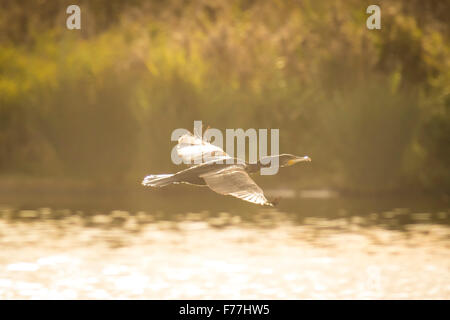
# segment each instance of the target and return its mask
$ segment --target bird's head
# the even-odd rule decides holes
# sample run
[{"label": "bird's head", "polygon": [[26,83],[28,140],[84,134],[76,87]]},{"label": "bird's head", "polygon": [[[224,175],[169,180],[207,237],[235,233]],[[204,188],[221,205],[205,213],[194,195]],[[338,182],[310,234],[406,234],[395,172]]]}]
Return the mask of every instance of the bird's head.
[{"label": "bird's head", "polygon": [[283,154],[279,155],[279,163],[280,167],[286,167],[291,166],[297,163],[302,162],[309,162],[312,160],[307,156],[303,156],[301,157],[289,154]]}]

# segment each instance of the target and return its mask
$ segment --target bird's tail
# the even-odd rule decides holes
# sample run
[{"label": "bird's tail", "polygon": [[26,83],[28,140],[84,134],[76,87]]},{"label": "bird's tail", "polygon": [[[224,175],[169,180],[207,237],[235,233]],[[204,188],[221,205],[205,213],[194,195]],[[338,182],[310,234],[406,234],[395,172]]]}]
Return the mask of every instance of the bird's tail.
[{"label": "bird's tail", "polygon": [[173,174],[161,174],[159,175],[150,175],[146,176],[142,182],[142,185],[146,186],[155,187],[161,187],[166,186],[174,182],[172,176],[173,178]]}]

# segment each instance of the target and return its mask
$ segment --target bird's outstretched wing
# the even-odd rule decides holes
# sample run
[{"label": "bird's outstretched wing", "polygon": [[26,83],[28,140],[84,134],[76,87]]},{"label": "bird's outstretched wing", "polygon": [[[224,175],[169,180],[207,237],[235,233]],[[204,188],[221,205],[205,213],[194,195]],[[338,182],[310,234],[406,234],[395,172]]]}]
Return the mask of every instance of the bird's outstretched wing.
[{"label": "bird's outstretched wing", "polygon": [[197,136],[190,133],[187,133],[179,138],[176,148],[178,156],[182,159],[185,164],[198,164],[207,162],[213,160],[225,160],[231,157],[226,153],[221,148],[210,143]]},{"label": "bird's outstretched wing", "polygon": [[213,172],[209,172],[199,176],[204,179],[207,185],[214,191],[220,194],[233,196],[242,200],[257,204],[272,206],[274,205],[268,201],[264,195],[263,190],[254,182],[243,168],[239,166],[231,166],[219,171]]}]

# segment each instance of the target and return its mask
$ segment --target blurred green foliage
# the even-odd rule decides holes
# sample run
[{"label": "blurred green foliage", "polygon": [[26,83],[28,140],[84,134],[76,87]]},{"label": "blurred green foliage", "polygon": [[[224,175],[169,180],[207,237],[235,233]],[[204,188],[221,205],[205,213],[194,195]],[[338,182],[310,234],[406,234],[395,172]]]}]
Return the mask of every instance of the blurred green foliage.
[{"label": "blurred green foliage", "polygon": [[279,174],[278,183],[286,183],[287,178],[300,187],[329,187],[358,192],[389,192],[395,190],[426,190],[448,194],[450,187],[450,64],[449,24],[445,12],[450,12],[450,3],[443,1],[380,1],[382,30],[368,30],[365,24],[368,1],[315,1],[311,0],[237,1],[123,1],[113,0],[77,1],[81,9],[82,30],[67,30],[65,26],[67,1],[24,1],[2,0],[0,6],[0,174],[86,179],[108,183],[137,182],[144,174],[177,170],[170,162],[171,132],[178,127],[192,129],[194,119],[217,128],[280,128],[281,152],[312,156],[311,166]]}]

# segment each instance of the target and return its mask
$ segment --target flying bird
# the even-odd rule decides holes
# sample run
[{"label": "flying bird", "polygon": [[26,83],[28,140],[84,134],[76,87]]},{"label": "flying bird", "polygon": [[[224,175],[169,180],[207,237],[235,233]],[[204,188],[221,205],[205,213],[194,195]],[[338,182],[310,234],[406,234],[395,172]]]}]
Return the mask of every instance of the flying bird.
[{"label": "flying bird", "polygon": [[[269,167],[270,163],[266,161],[253,164],[248,163],[240,159],[233,158],[226,153],[220,148],[204,140],[198,136],[187,133],[179,138],[176,148],[177,153],[184,163],[191,163],[191,166],[174,174],[167,174],[149,175],[145,177],[142,183],[144,186],[155,187],[163,187],[172,184],[176,184],[183,183],[200,186],[207,186],[214,191],[223,195],[228,195],[253,203],[268,206],[273,206],[273,203],[267,200],[262,189],[250,178],[249,173],[255,173],[264,167]],[[278,157],[280,167],[288,167],[300,162],[312,160],[307,156],[300,157],[289,154],[282,154],[268,157]]]}]

